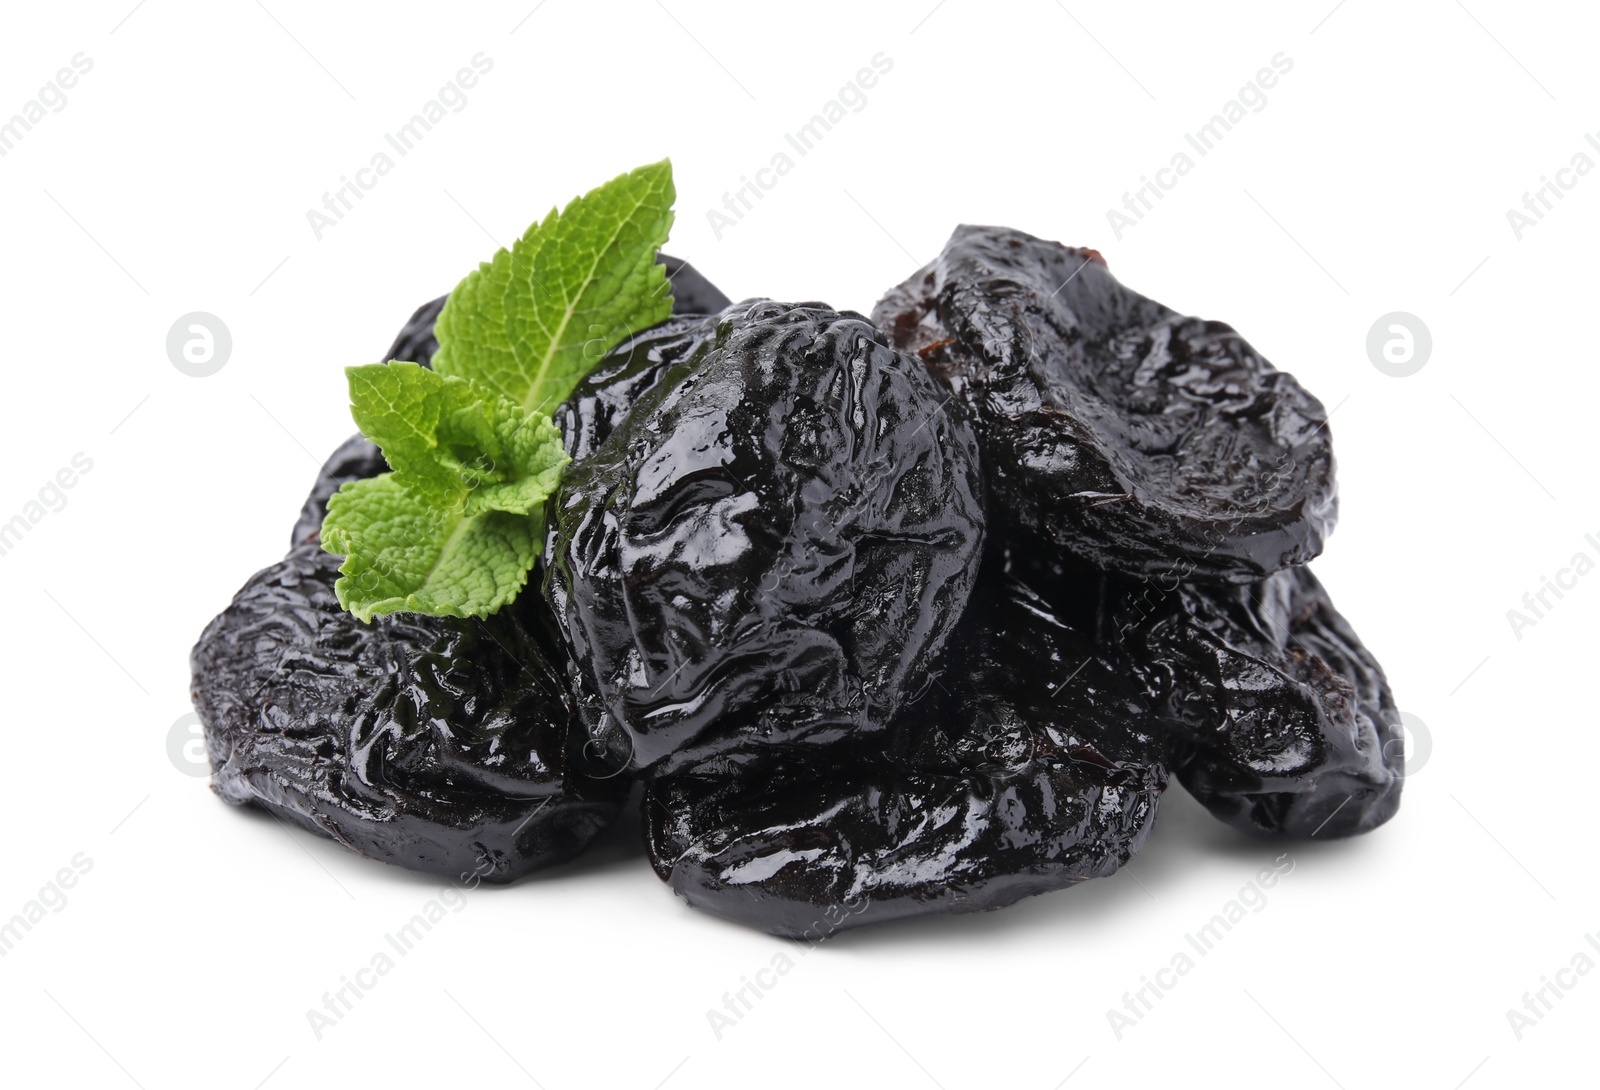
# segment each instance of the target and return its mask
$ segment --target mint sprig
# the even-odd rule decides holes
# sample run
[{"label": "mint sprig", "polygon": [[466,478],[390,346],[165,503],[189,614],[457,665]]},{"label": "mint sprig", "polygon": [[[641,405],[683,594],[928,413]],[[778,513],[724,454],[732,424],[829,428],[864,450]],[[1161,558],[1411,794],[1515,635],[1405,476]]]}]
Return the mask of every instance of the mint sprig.
[{"label": "mint sprig", "polygon": [[435,326],[439,344],[432,371],[404,361],[347,368],[353,415],[367,437],[380,445],[392,472],[347,484],[330,501],[320,537],[325,550],[345,557],[335,589],[342,606],[364,621],[396,610],[440,616],[488,616],[517,597],[544,543],[544,502],[555,491],[568,458],[549,415],[611,347],[671,314],[670,282],[656,259],[672,225],[674,189],[668,160],[620,176],[552,213],[465,278],[451,295]]},{"label": "mint sprig", "polygon": [[441,374],[464,377],[480,383],[531,412],[552,412],[604,353],[631,334],[664,320],[671,312],[670,282],[655,256],[671,230],[674,191],[669,161],[635,170],[548,215],[512,245],[465,278],[449,298],[435,326],[439,347],[432,364]]}]

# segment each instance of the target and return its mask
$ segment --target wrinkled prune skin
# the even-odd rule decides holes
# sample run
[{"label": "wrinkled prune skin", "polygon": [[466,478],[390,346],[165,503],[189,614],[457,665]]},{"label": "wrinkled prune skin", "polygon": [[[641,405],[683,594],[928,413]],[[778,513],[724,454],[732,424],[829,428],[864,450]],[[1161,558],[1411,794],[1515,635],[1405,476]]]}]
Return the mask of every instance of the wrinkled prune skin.
[{"label": "wrinkled prune skin", "polygon": [[1337,517],[1334,463],[1324,407],[1288,374],[1276,370],[1226,324],[1183,316],[1120,285],[1096,251],[1063,247],[1008,228],[961,226],[935,261],[884,297],[873,311],[874,320],[901,349],[917,353],[971,410],[983,449],[991,511],[1106,570],[1146,577],[1162,576],[1181,563],[1187,580],[1249,582],[1317,556]]},{"label": "wrinkled prune skin", "polygon": [[610,759],[640,775],[745,773],[883,734],[897,711],[925,685],[930,665],[967,602],[984,535],[976,441],[963,420],[940,411],[945,395],[918,362],[892,350],[865,319],[816,304],[792,305],[756,299],[724,311],[694,367],[670,368],[590,454],[570,464],[550,508],[547,587],[575,659],[605,712],[587,725]]},{"label": "wrinkled prune skin", "polygon": [[[658,255],[658,263],[665,267],[672,286],[674,314],[712,314],[728,306],[731,301],[689,263],[662,253]],[[429,366],[439,346],[434,334],[435,323],[448,298],[446,294],[418,308],[396,338],[384,360],[403,360]]]},{"label": "wrinkled prune skin", "polygon": [[645,795],[647,849],[657,873],[693,907],[776,934],[818,940],[840,929],[916,915],[987,910],[1114,872],[1143,844],[1168,777],[1162,758],[1166,744],[1144,689],[1119,660],[1022,582],[989,566],[949,647],[940,683],[903,713],[895,728],[899,753],[870,755],[837,772],[783,768],[772,778],[712,781],[678,777],[652,784]]},{"label": "wrinkled prune skin", "polygon": [[1110,590],[1110,625],[1166,716],[1177,724],[1173,759],[1181,783],[1218,818],[1245,831],[1327,839],[1364,833],[1388,820],[1398,809],[1405,772],[1399,713],[1383,670],[1333,604],[1309,568],[1283,571],[1253,586],[1122,584]]},{"label": "wrinkled prune skin", "polygon": [[705,355],[718,345],[718,329],[729,329],[720,312],[709,315],[688,314],[675,316],[622,342],[596,365],[554,413],[552,419],[562,434],[566,452],[574,462],[588,458],[611,433],[645,393],[657,385],[674,369],[694,369]]},{"label": "wrinkled prune skin", "polygon": [[203,722],[214,790],[230,803],[252,804],[375,859],[460,880],[505,882],[575,855],[612,823],[626,794],[625,782],[590,778],[580,770],[582,739],[566,685],[563,649],[540,604],[516,603],[484,621],[392,614],[365,625],[339,607],[334,591],[340,561],[313,542],[295,546],[281,562],[255,575],[204,632],[192,654],[194,704]]}]

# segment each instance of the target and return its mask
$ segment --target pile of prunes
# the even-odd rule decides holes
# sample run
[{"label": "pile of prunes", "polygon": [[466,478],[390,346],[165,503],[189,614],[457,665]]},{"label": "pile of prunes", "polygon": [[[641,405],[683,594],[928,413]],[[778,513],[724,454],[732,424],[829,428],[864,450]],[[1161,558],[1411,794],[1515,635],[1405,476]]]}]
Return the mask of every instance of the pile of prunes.
[{"label": "pile of prunes", "polygon": [[[218,795],[258,807],[370,857],[460,880],[507,882],[578,855],[610,825],[640,783],[645,847],[657,874],[694,907],[777,934],[817,938],[844,927],[928,913],[981,911],[1115,872],[1144,842],[1171,774],[1219,819],[1254,833],[1331,839],[1370,830],[1396,812],[1403,778],[1400,720],[1385,676],[1308,568],[1336,521],[1335,465],[1324,406],[1224,324],[1181,315],[1118,284],[1099,254],[1000,228],[961,226],[935,261],[884,296],[870,318],[815,303],[731,302],[687,265],[663,256],[675,289],[674,316],[614,348],[555,415],[572,461],[548,507],[548,547],[528,589],[485,620],[391,614],[364,625],[337,605],[338,564],[317,539],[329,496],[343,484],[387,469],[377,448],[356,436],[324,465],[282,561],[252,577],[193,649],[193,685]],[[386,357],[428,364],[441,298],[417,311]]]}]

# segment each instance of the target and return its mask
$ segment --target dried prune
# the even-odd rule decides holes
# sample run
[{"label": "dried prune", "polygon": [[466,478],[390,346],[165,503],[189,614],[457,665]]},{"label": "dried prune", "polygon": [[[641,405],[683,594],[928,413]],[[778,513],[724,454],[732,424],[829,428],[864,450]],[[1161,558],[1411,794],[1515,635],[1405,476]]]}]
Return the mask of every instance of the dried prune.
[{"label": "dried prune", "polygon": [[[526,593],[485,620],[390,614],[364,625],[337,605],[338,559],[318,544],[328,499],[343,485],[387,470],[381,451],[357,435],[324,464],[296,523],[288,556],[251,579],[193,649],[194,688],[217,792],[379,859],[460,879],[503,882],[576,855],[615,819],[633,778],[643,779],[645,844],[655,872],[692,907],[776,934],[814,940],[859,925],[927,914],[977,912],[1116,872],[1142,846],[1172,775],[1224,822],[1257,833],[1329,838],[1368,831],[1397,812],[1404,774],[1400,720],[1385,675],[1304,564],[1319,553],[1337,515],[1334,463],[1324,407],[1225,324],[1185,316],[1119,285],[1099,255],[1002,228],[962,226],[934,262],[880,300],[872,321],[816,303],[730,300],[685,263],[658,253],[674,288],[673,316],[608,351],[553,414],[571,461],[544,511],[550,531]],[[417,309],[387,355],[431,366],[443,297]]]},{"label": "dried prune", "polygon": [[582,740],[565,679],[564,653],[542,605],[520,602],[483,621],[395,614],[364,625],[340,607],[332,590],[340,560],[313,542],[295,546],[283,561],[255,575],[202,635],[192,654],[193,700],[202,720],[216,793],[232,803],[255,805],[371,857],[438,874],[502,883],[573,856],[611,823],[624,799],[625,783],[591,778],[580,769]]},{"label": "dried prune", "polygon": [[808,755],[885,731],[895,712],[926,683],[927,669],[964,607],[979,560],[983,523],[975,440],[964,422],[941,411],[944,395],[920,363],[885,346],[881,334],[861,317],[823,307],[756,300],[722,312],[712,346],[689,367],[670,369],[591,453],[570,465],[549,508],[548,591],[578,663],[605,712],[589,729],[614,761],[649,776],[694,770],[708,773],[775,764],[802,747]]},{"label": "dried prune", "polygon": [[1179,781],[1220,819],[1245,830],[1329,839],[1368,831],[1392,817],[1399,805],[1405,767],[1399,717],[1384,671],[1337,610],[1309,568],[1285,570],[1255,585],[1123,584],[1110,593],[1109,627],[1129,653],[1130,665],[1145,677],[1165,716],[1179,725],[1174,758]]},{"label": "dried prune", "polygon": [[566,452],[575,462],[587,458],[612,432],[644,393],[654,387],[674,368],[694,368],[705,354],[716,346],[718,327],[722,325],[719,315],[677,315],[630,338],[607,354],[589,373],[552,417],[562,434]]},{"label": "dried prune", "polygon": [[777,934],[814,939],[846,927],[927,913],[981,911],[1114,872],[1141,846],[1168,778],[1162,759],[1165,743],[1143,688],[1118,659],[1025,584],[989,566],[950,645],[940,681],[895,723],[896,753],[863,754],[854,765],[837,771],[789,766],[761,779],[673,778],[650,785],[645,800],[647,847],[658,874],[693,907]]},{"label": "dried prune", "polygon": [[888,294],[874,310],[874,319],[900,348],[918,353],[971,410],[983,449],[991,510],[1105,570],[1155,577],[1179,568],[1187,579],[1247,582],[1316,556],[1336,517],[1334,464],[1324,407],[1289,375],[1276,370],[1226,324],[1183,316],[1120,285],[1095,251],[1069,248],[1005,228],[961,226],[934,262]]},{"label": "dried prune", "polygon": [[711,314],[722,310],[731,304],[731,300],[689,263],[662,253],[658,255],[658,261],[665,267],[672,286],[674,301],[673,310],[674,314]]}]

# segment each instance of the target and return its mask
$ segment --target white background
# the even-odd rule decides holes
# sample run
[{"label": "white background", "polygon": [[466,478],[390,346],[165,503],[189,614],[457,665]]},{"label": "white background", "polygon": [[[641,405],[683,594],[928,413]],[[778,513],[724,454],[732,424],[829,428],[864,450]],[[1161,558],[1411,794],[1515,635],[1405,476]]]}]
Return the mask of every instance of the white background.
[{"label": "white background", "polygon": [[[770,1086],[1114,1087],[1168,1083],[1450,1087],[1589,1081],[1600,972],[1584,977],[1518,1040],[1506,1017],[1600,932],[1600,884],[1593,867],[1597,573],[1584,577],[1518,638],[1506,615],[1582,551],[1600,560],[1594,462],[1597,171],[1518,239],[1505,215],[1600,131],[1593,8],[1501,0],[1127,5],[1098,0],[782,5],[554,0],[446,5],[124,1],[8,6],[0,42],[0,116],[9,116],[81,51],[94,68],[0,163],[5,373],[0,522],[18,513],[80,451],[94,467],[0,564],[7,709],[0,920],[21,909],[79,852],[93,867],[0,962],[0,1061],[11,1084],[243,1087],[464,1084],[549,1087]],[[733,296],[817,299],[860,310],[938,251],[956,222],[999,223],[1102,250],[1123,281],[1182,310],[1229,321],[1334,408],[1343,521],[1317,571],[1374,651],[1430,744],[1392,824],[1348,843],[1279,844],[1240,839],[1173,788],[1146,850],[1122,875],[983,917],[930,920],[847,934],[812,951],[719,1041],[705,1013],[789,946],[690,912],[655,879],[626,827],[576,866],[470,897],[319,1041],[305,1018],[431,897],[438,885],[224,805],[168,751],[169,730],[188,710],[188,648],[245,577],[278,558],[317,463],[350,432],[341,367],[376,359],[407,316],[557,202],[663,154],[674,160],[680,208],[672,246]],[[337,227],[316,239],[305,215],[480,51],[494,69]],[[1273,857],[1288,851],[1296,869],[1121,1040],[1106,1018]],[[881,51],[893,69],[740,223],[716,237],[706,215]],[[1106,215],[1280,52],[1294,68],[1137,226],[1116,233]],[[185,377],[166,358],[167,328],[189,311],[211,311],[232,329],[233,356],[213,378]],[[1417,314],[1432,331],[1434,354],[1418,375],[1391,379],[1367,359],[1367,329],[1389,311]]]}]

